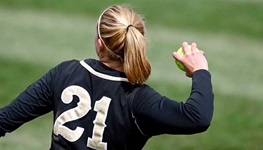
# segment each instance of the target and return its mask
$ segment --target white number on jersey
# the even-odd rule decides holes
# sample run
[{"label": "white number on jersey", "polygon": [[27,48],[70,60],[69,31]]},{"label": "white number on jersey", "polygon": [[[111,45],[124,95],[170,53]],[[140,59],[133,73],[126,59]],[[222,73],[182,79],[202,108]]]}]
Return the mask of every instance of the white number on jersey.
[{"label": "white number on jersey", "polygon": [[[73,142],[77,141],[82,135],[84,131],[84,128],[80,127],[77,126],[75,130],[72,130],[65,126],[64,125],[65,123],[77,120],[83,117],[88,114],[88,112],[92,109],[91,106],[91,101],[89,93],[83,88],[79,86],[73,85],[72,85],[63,90],[62,94],[61,95],[61,99],[63,103],[68,104],[72,102],[73,98],[74,95],[79,97],[79,101],[76,107],[68,110],[64,112],[59,116],[58,117],[55,122],[53,131],[55,135],[60,135],[64,137],[67,141]],[[106,126],[105,122],[107,117],[108,109],[110,105],[111,99],[107,97],[103,96],[100,100],[96,101],[94,111],[98,112],[97,113],[95,120],[93,122],[94,126],[92,135],[91,139],[90,136],[87,141],[87,147],[100,150],[106,150],[107,148],[107,143],[103,142],[102,141],[104,130]]]}]

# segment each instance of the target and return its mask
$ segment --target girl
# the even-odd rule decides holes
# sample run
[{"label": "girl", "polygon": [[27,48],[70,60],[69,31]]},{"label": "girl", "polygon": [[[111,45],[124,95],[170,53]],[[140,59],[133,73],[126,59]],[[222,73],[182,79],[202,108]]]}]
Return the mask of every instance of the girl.
[{"label": "girl", "polygon": [[151,68],[146,56],[146,44],[145,27],[142,17],[130,8],[124,5],[114,5],[104,10],[98,20],[96,31],[95,44],[96,50],[99,60],[91,59],[81,60],[83,61],[72,60],[63,62],[52,69],[37,81],[31,85],[8,105],[0,109],[0,136],[4,136],[8,132],[12,132],[23,124],[37,117],[53,111],[54,117],[54,123],[52,133],[52,141],[50,149],[55,150],[91,150],[95,149],[104,150],[138,150],[142,149],[148,139],[154,136],[162,134],[193,134],[206,131],[209,126],[212,119],[213,111],[213,95],[211,81],[211,76],[208,70],[208,63],[202,51],[197,51],[196,44],[192,43],[192,52],[188,48],[188,42],[182,44],[186,55],[182,56],[174,52],[173,57],[182,63],[186,70],[186,75],[192,78],[192,87],[190,96],[185,103],[173,100],[161,95],[149,86],[144,84],[151,72]]}]

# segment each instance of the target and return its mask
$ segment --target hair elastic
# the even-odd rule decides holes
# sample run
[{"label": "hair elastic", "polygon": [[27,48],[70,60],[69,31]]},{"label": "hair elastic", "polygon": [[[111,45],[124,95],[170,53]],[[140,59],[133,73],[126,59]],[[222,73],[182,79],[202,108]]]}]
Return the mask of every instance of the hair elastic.
[{"label": "hair elastic", "polygon": [[130,29],[128,28],[134,25],[131,24],[127,26],[126,30],[128,31]]}]

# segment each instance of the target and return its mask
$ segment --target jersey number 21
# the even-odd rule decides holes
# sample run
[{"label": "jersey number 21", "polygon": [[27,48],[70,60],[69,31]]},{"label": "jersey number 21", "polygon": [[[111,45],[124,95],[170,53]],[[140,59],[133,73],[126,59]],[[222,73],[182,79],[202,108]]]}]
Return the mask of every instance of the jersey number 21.
[{"label": "jersey number 21", "polygon": [[[60,135],[64,137],[66,139],[71,142],[77,141],[80,138],[84,131],[84,128],[80,127],[77,126],[75,130],[70,129],[67,127],[63,125],[66,123],[72,121],[77,120],[83,117],[92,109],[91,106],[91,101],[89,93],[83,88],[79,86],[75,85],[72,85],[63,90],[62,94],[61,95],[61,99],[63,103],[68,104],[72,102],[73,98],[74,95],[79,97],[79,101],[76,107],[68,110],[62,113],[56,120],[54,124],[54,128],[53,131],[55,135]],[[107,115],[109,106],[111,101],[111,99],[105,96],[103,96],[100,100],[96,101],[95,106],[94,104],[94,109],[97,113],[95,120],[93,121],[94,125],[92,137],[87,139],[87,147],[94,148],[92,149],[106,150],[107,148],[107,143],[103,142],[102,141],[103,133],[106,126],[105,122],[106,120]]]}]

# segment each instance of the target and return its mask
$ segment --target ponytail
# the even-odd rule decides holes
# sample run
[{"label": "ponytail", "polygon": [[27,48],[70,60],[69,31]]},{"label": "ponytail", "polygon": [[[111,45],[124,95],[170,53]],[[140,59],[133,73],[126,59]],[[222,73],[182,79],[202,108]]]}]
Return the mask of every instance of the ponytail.
[{"label": "ponytail", "polygon": [[131,26],[127,29],[125,48],[124,46],[124,71],[129,81],[133,84],[137,83],[141,84],[147,80],[151,72],[151,67],[147,59],[146,52],[146,39],[144,35],[138,31],[135,27]]},{"label": "ponytail", "polygon": [[142,17],[130,8],[125,5],[115,5],[117,6],[112,6],[108,8],[103,12],[99,18],[98,23],[98,32],[99,38],[101,38],[103,43],[108,51],[109,57],[112,59],[123,63],[124,72],[128,79],[131,84],[143,84],[148,78],[151,72],[151,67],[147,59],[146,52],[146,45],[147,45],[144,28],[144,23]]}]

